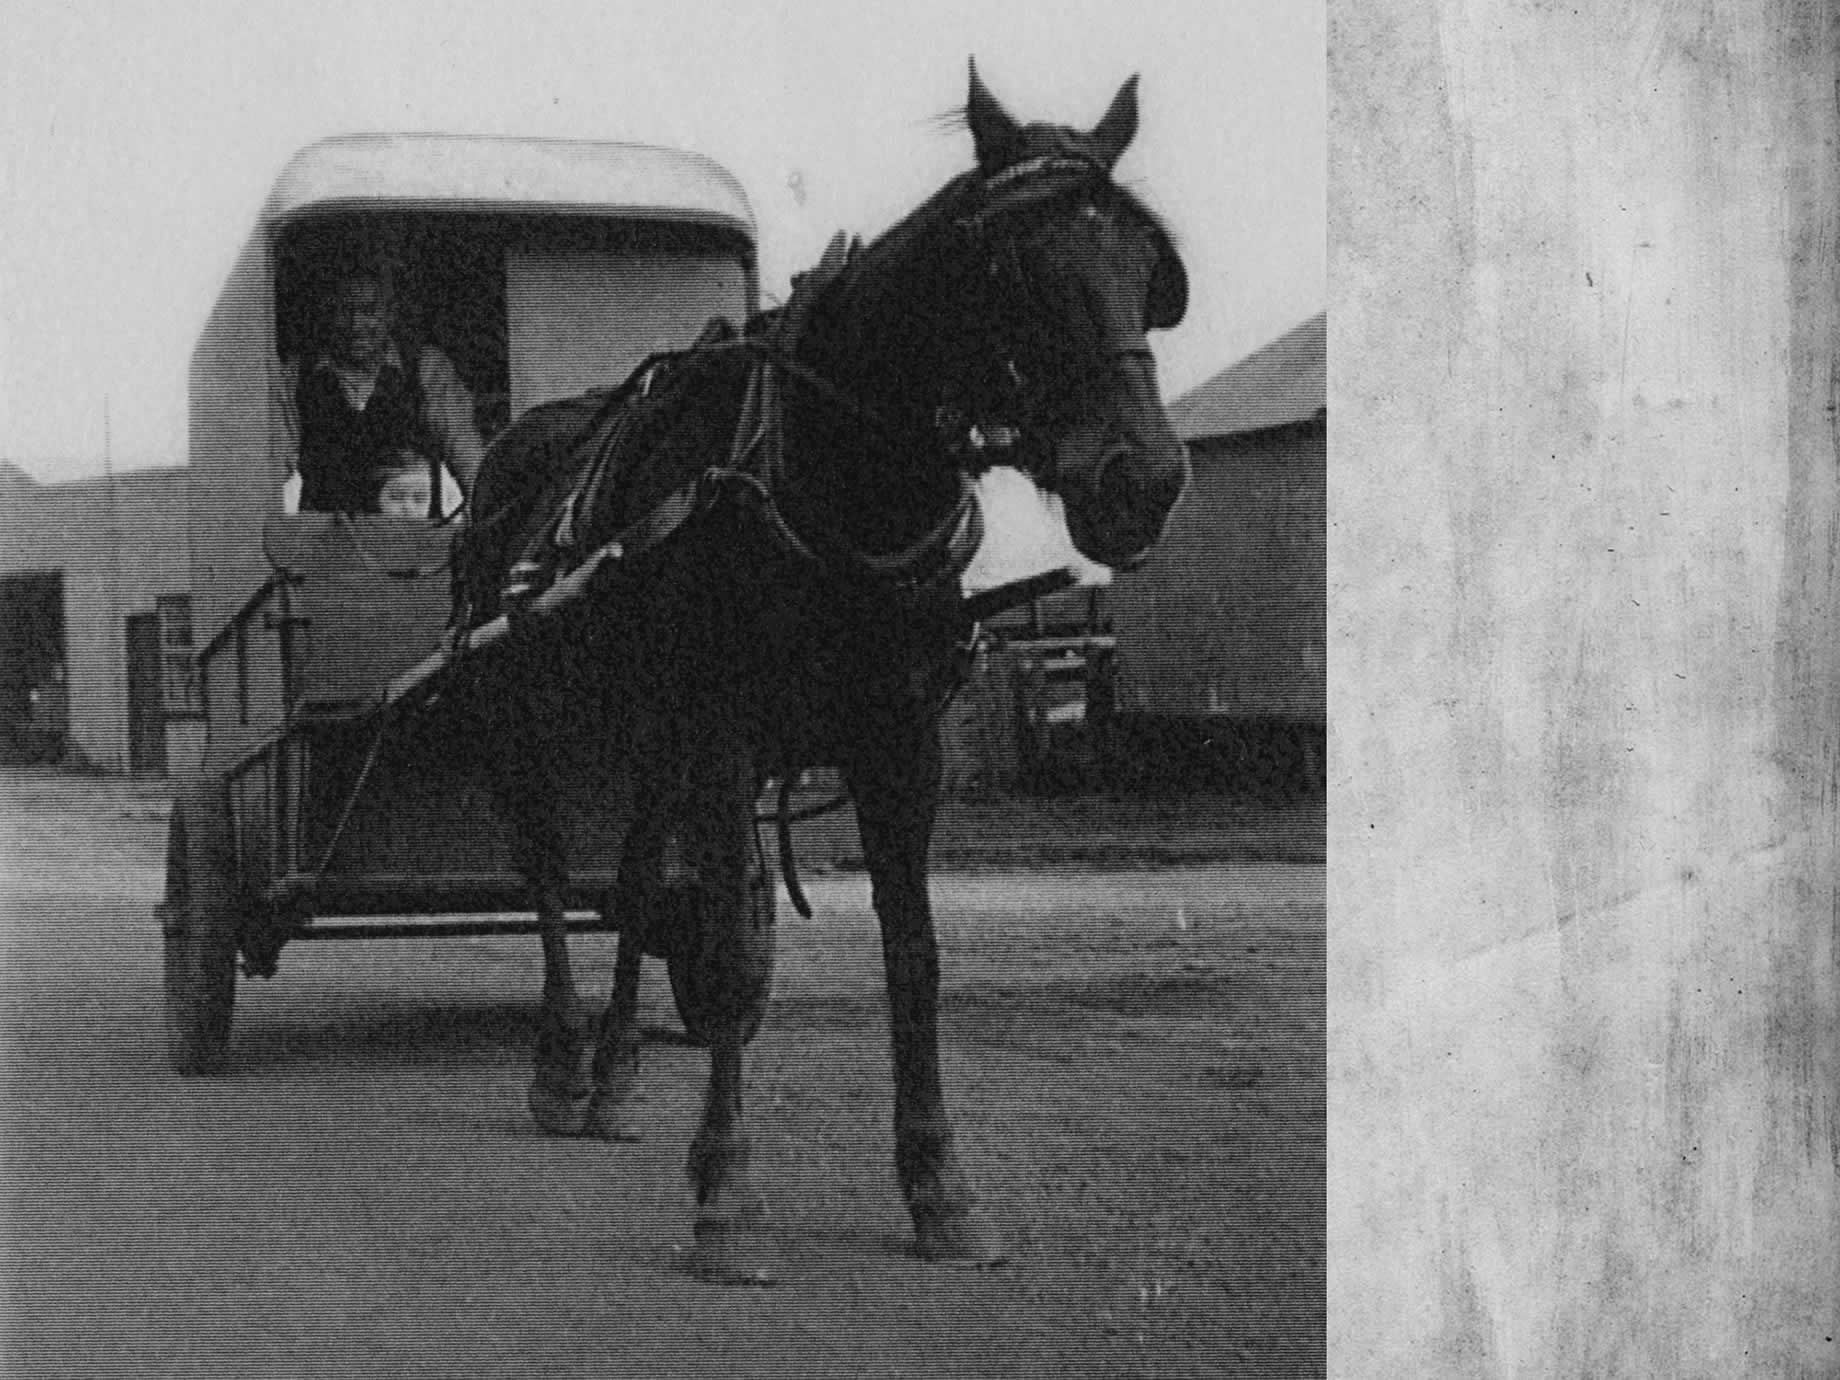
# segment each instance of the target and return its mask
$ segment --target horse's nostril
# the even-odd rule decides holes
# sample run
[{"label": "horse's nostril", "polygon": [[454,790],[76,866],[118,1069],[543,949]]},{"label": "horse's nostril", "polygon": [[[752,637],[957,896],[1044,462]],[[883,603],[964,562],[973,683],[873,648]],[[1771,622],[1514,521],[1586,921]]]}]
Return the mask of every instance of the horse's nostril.
[{"label": "horse's nostril", "polygon": [[1093,491],[1101,501],[1143,514],[1162,513],[1173,506],[1189,483],[1191,472],[1187,448],[1178,444],[1173,453],[1121,441],[1108,448],[1096,467]]},{"label": "horse's nostril", "polygon": [[1137,448],[1127,442],[1118,442],[1107,449],[1096,467],[1094,487],[1101,502],[1110,505],[1131,506],[1141,494],[1142,486],[1141,467],[1135,463],[1138,454]]}]

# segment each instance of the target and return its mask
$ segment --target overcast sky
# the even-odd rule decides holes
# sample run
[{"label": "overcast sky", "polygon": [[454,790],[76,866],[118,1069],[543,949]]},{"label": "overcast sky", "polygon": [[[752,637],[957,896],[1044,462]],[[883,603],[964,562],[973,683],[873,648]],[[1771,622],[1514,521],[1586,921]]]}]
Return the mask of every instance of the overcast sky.
[{"label": "overcast sky", "polygon": [[692,148],[725,163],[747,190],[758,222],[763,292],[775,299],[838,228],[871,237],[970,163],[969,136],[936,118],[964,101],[967,56],[1017,117],[1091,126],[1129,74],[1142,73],[1140,137],[1118,170],[1172,225],[1190,268],[1193,302],[1185,325],[1153,338],[1171,399],[1325,306],[1326,24],[1323,0],[1138,0],[1134,3],[804,0],[781,4],[527,0],[484,3],[192,0],[173,6],[82,0],[5,0],[0,82],[0,453],[47,482],[101,471],[106,397],[116,468],[184,460],[186,362],[206,312],[274,177],[293,150],[335,132],[405,130],[623,139]]}]

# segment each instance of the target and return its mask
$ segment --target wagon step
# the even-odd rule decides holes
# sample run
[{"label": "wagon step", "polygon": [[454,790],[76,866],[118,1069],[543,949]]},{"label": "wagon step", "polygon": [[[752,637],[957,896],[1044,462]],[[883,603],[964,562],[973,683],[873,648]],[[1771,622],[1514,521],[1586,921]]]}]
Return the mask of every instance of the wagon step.
[{"label": "wagon step", "polygon": [[[267,888],[269,906],[280,912],[309,913],[318,916],[372,917],[433,916],[489,916],[528,911],[528,886],[516,874],[391,874],[374,872],[357,875],[290,873]],[[614,886],[614,874],[596,869],[571,878],[561,902],[570,913],[596,911]],[[412,933],[429,932],[418,923]]]},{"label": "wagon step", "polygon": [[[316,920],[294,932],[290,939],[304,940],[521,936],[538,933],[540,928],[534,917],[495,916],[465,919],[414,920]],[[597,914],[589,914],[579,918],[568,918],[565,923],[569,934],[616,933],[619,925]]]}]

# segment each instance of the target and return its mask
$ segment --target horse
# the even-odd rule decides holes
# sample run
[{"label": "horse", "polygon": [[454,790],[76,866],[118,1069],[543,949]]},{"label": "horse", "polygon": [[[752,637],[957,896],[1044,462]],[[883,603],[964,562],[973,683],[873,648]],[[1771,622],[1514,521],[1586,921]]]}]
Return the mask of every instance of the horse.
[{"label": "horse", "polygon": [[[1111,173],[1138,128],[1135,76],[1090,131],[1014,119],[971,69],[965,115],[977,161],[868,246],[836,244],[789,299],[739,333],[720,322],[695,349],[648,362],[619,389],[532,409],[491,445],[475,483],[470,525],[454,559],[458,629],[520,611],[563,582],[585,591],[474,678],[470,703],[512,852],[539,921],[545,968],[528,1106],[548,1133],[636,1139],[640,967],[646,953],[672,958],[672,985],[691,1038],[709,1048],[707,1092],[685,1165],[696,1199],[690,1268],[706,1281],[769,1282],[781,1266],[764,1199],[752,1184],[743,1103],[743,1050],[761,1019],[770,985],[775,893],[754,813],[767,780],[835,766],[852,798],[882,940],[894,1060],[895,1169],[923,1260],[978,1266],[1006,1257],[956,1152],[937,1056],[938,955],[927,885],[928,850],[941,790],[940,718],[964,671],[969,621],[959,579],[983,535],[974,478],[995,463],[1013,465],[1062,498],[1073,543],[1091,559],[1125,570],[1144,559],[1189,480],[1189,458],[1165,416],[1145,331],[1177,325],[1187,309],[1187,275],[1168,231]],[[619,786],[631,797],[609,909],[620,931],[611,999],[591,1024],[571,973],[563,911],[570,838]]]}]

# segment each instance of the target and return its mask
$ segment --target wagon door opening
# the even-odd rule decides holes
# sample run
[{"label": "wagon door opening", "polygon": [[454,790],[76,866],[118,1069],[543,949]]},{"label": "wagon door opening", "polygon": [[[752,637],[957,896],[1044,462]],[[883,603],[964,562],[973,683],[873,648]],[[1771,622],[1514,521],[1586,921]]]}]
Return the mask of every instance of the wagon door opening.
[{"label": "wagon door opening", "polygon": [[0,577],[0,760],[7,763],[58,762],[65,756],[68,734],[63,574],[52,570]]}]

